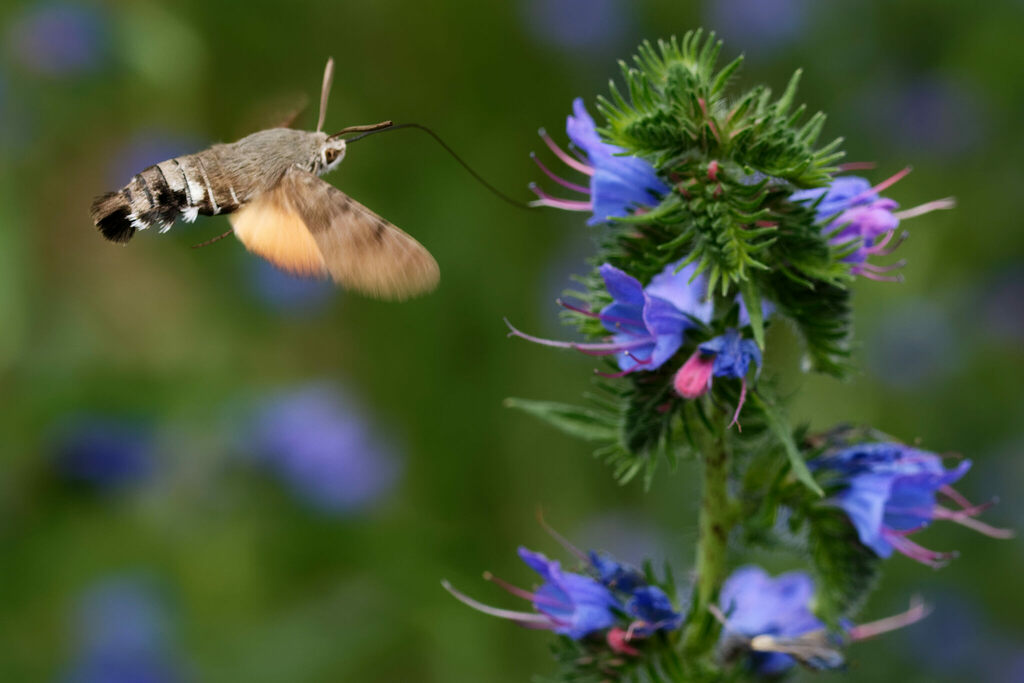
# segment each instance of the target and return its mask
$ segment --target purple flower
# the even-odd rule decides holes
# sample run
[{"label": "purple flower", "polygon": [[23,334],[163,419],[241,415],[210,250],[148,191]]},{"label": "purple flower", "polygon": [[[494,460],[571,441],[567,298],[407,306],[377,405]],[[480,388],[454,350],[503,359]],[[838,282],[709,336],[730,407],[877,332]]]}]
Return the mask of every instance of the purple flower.
[{"label": "purple flower", "polygon": [[622,0],[525,0],[524,18],[531,33],[545,43],[566,48],[570,53],[582,50],[597,51],[616,43],[623,37],[630,22],[630,14],[626,11],[627,3]]},{"label": "purple flower", "polygon": [[712,27],[731,43],[735,43],[748,52],[751,48],[762,48],[767,51],[781,47],[799,37],[806,23],[807,0],[717,0],[706,4],[706,25]]},{"label": "purple flower", "polygon": [[259,301],[269,309],[290,315],[312,314],[323,310],[334,297],[337,289],[330,281],[323,279],[301,277],[278,269],[262,259],[252,258],[247,261],[249,287]]},{"label": "purple flower", "polygon": [[612,336],[607,343],[582,343],[551,341],[527,335],[509,325],[512,335],[549,346],[575,349],[590,355],[616,355],[621,376],[639,370],[656,370],[673,356],[682,344],[685,331],[696,326],[697,322],[709,322],[713,304],[706,299],[706,279],[701,275],[691,282],[696,266],[691,264],[676,272],[676,264],[671,264],[653,278],[645,289],[636,278],[609,264],[603,264],[600,271],[613,302],[597,313],[562,304],[571,310],[599,319]]},{"label": "purple flower", "polygon": [[[814,593],[814,582],[807,573],[796,571],[787,573],[774,578],[758,567],[748,566],[736,570],[725,582],[720,593],[720,608],[725,617],[725,637],[730,633],[752,638],[767,636],[778,638],[793,638],[824,629],[824,624],[809,610]],[[751,664],[758,673],[764,675],[777,675],[788,669],[795,663],[791,656],[775,652],[752,651]]]},{"label": "purple flower", "polygon": [[[796,660],[791,656],[777,651],[776,643],[795,640],[804,641],[806,654],[800,662],[812,669],[834,669],[843,666],[844,659],[839,649],[844,638],[827,634],[824,623],[810,610],[816,588],[810,576],[802,571],[789,572],[773,578],[757,566],[747,566],[737,569],[723,584],[716,613],[724,625],[722,637],[725,642],[739,636],[749,651],[751,667],[762,676],[777,676],[792,667]],[[910,625],[924,618],[929,610],[924,604],[914,602],[906,612],[873,622],[860,625],[844,624],[844,637],[850,641],[859,641]]]},{"label": "purple flower", "polygon": [[63,680],[69,683],[169,683],[182,680],[179,669],[175,664],[168,641],[168,616],[164,605],[150,584],[139,577],[128,576],[108,579],[89,589],[82,598],[76,617],[76,640],[72,665]]},{"label": "purple flower", "polygon": [[76,4],[58,2],[34,4],[14,19],[8,30],[8,40],[17,59],[26,67],[37,73],[56,76],[88,71],[97,67],[103,59],[106,48],[107,29],[106,18],[96,10]]},{"label": "purple flower", "polygon": [[540,197],[534,204],[567,210],[593,212],[587,225],[595,225],[606,222],[612,218],[627,216],[636,209],[658,204],[661,197],[671,189],[659,179],[653,166],[642,159],[627,155],[622,148],[603,142],[596,131],[595,123],[586,110],[581,97],[573,102],[574,115],[567,118],[567,134],[574,145],[586,158],[586,163],[561,150],[544,130],[539,134],[555,155],[569,167],[590,177],[589,188],[563,179],[552,172],[533,155],[534,160],[546,175],[562,186],[589,197],[587,201],[559,199],[548,194],[535,184],[529,186]]},{"label": "purple flower", "polygon": [[259,458],[279,474],[295,493],[320,511],[338,514],[368,507],[392,490],[399,476],[400,464],[390,445],[378,436],[357,406],[334,387],[326,384],[311,384],[276,395],[267,400],[255,411],[248,445]]},{"label": "purple flower", "polygon": [[[885,559],[895,550],[913,559],[933,567],[941,566],[955,554],[930,551],[909,540],[909,535],[929,525],[933,520],[944,519],[953,521],[993,537],[1004,538],[1012,535],[1010,531],[994,528],[974,518],[990,505],[972,505],[950,486],[970,470],[971,462],[966,459],[951,469],[946,469],[938,455],[896,443],[864,443],[823,457],[812,463],[815,469],[836,473],[843,488],[832,500],[846,512],[857,531],[861,542]],[[936,493],[941,493],[961,509],[949,509],[937,504]]]},{"label": "purple flower", "polygon": [[543,583],[533,593],[510,585],[488,574],[488,578],[497,583],[514,595],[530,600],[536,612],[521,612],[499,609],[482,604],[457,591],[445,582],[444,587],[455,597],[465,604],[485,613],[511,620],[524,626],[547,629],[577,640],[597,631],[609,628],[616,623],[616,611],[621,611],[622,607],[609,589],[591,577],[562,570],[558,560],[549,560],[542,554],[520,547],[518,552],[522,560],[542,577]]},{"label": "purple flower", "polygon": [[653,586],[642,586],[632,591],[632,595],[626,605],[626,613],[634,619],[629,628],[629,635],[634,636],[647,637],[660,630],[665,631],[677,630],[682,625],[683,615],[675,611],[670,599],[661,588]]},{"label": "purple flower", "polygon": [[82,415],[70,419],[54,427],[52,451],[56,466],[61,474],[69,480],[89,484],[105,490],[118,490],[143,481],[153,473],[155,466],[152,433],[142,423],[103,416],[90,416]]},{"label": "purple flower", "polygon": [[899,281],[901,277],[885,274],[903,266],[902,262],[882,267],[867,261],[871,256],[891,254],[902,241],[903,236],[892,243],[901,220],[921,215],[936,210],[953,208],[955,202],[950,198],[935,201],[900,212],[894,212],[898,205],[894,200],[880,197],[879,193],[904,177],[910,169],[904,169],[873,188],[866,179],[853,176],[836,177],[828,187],[798,191],[790,196],[791,201],[813,206],[818,221],[829,236],[829,242],[844,253],[842,260],[851,264],[851,273],[875,280],[886,281]]},{"label": "purple flower", "polygon": [[741,380],[741,393],[731,425],[735,424],[746,397],[747,387],[746,378],[752,362],[760,372],[762,361],[760,350],[754,340],[744,339],[736,329],[729,329],[723,334],[699,345],[697,349],[677,372],[673,381],[674,388],[679,395],[688,399],[693,399],[703,395],[710,389],[713,377],[737,379]]}]

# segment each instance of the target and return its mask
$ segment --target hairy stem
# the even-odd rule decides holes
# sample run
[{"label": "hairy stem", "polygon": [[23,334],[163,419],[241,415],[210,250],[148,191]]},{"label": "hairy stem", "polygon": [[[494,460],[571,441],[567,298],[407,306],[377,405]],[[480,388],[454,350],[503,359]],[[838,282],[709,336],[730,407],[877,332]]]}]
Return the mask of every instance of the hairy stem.
[{"label": "hairy stem", "polygon": [[736,521],[736,513],[728,492],[729,454],[723,433],[720,429],[713,437],[706,440],[703,449],[702,501],[699,518],[699,537],[696,560],[696,576],[690,617],[684,640],[684,647],[689,657],[698,657],[708,654],[716,642],[720,626],[708,608],[715,604],[727,571],[727,542],[729,534]]}]

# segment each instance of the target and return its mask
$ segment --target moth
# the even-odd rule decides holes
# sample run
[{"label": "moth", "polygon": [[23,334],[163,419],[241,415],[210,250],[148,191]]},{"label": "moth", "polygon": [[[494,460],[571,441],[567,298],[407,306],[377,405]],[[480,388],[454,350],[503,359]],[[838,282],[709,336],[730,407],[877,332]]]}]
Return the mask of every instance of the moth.
[{"label": "moth", "polygon": [[417,240],[319,177],[337,168],[346,155],[346,134],[388,128],[390,122],[367,126],[352,126],[332,135],[322,133],[333,76],[333,59],[325,67],[317,128],[314,133],[282,127],[259,131],[231,144],[218,144],[197,153],[166,160],[141,171],[124,187],[96,198],[91,207],[91,218],[106,239],[126,244],[137,231],[156,226],[164,233],[179,219],[192,223],[199,216],[227,214],[234,234],[248,250],[284,270],[300,276],[330,277],[343,287],[383,299],[401,300],[431,291],[439,282],[439,268],[434,258]]}]

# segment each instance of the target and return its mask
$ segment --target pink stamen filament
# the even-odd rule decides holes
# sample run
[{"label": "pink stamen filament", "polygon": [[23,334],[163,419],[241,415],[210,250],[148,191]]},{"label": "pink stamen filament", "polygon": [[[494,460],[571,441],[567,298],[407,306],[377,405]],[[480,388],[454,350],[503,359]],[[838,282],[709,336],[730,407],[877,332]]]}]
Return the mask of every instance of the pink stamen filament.
[{"label": "pink stamen filament", "polygon": [[589,557],[576,547],[546,522],[544,517],[542,508],[538,506],[536,515],[538,523],[542,526],[543,529],[568,551],[582,561],[589,564],[590,560]]},{"label": "pink stamen filament", "polygon": [[561,199],[554,197],[542,189],[534,183],[530,183],[527,187],[541,198],[531,204],[545,206],[571,211],[593,211],[593,202]]},{"label": "pink stamen filament", "polygon": [[927,549],[906,538],[904,534],[894,532],[887,528],[883,530],[883,536],[893,547],[896,551],[914,560],[933,568],[939,568],[947,564],[950,559],[956,557],[957,553],[943,553]]},{"label": "pink stamen filament", "polygon": [[949,485],[945,485],[937,490],[952,500],[963,508],[969,508],[974,507],[972,503],[961,494]]},{"label": "pink stamen filament", "polygon": [[745,402],[747,393],[747,386],[745,378],[741,378],[741,392],[737,406],[731,422],[727,428],[731,428],[735,424],[738,431],[742,431],[741,427],[738,422],[738,418],[741,410]]},{"label": "pink stamen filament", "polygon": [[591,343],[563,342],[545,339],[526,334],[513,327],[507,319],[505,321],[510,330],[510,336],[517,336],[532,342],[552,347],[573,349],[589,355],[604,356],[652,344],[653,338],[642,338],[631,342],[611,343]]},{"label": "pink stamen filament", "polygon": [[935,518],[949,520],[971,529],[989,537],[1000,539],[1008,539],[1015,536],[1015,532],[1011,529],[1003,529],[994,527],[974,518],[972,514],[977,514],[974,510],[980,511],[990,506],[991,504],[978,506],[973,509],[954,511],[937,506],[934,512]]},{"label": "pink stamen filament", "polygon": [[950,197],[930,202],[899,212],[893,214],[897,219],[904,220],[926,214],[933,211],[950,209],[954,208],[956,204],[954,198]]},{"label": "pink stamen filament", "polygon": [[512,620],[527,625],[534,625],[543,628],[550,628],[559,624],[559,622],[546,615],[527,612],[522,612],[497,608],[486,605],[475,600],[455,589],[446,581],[442,581],[442,585],[451,595],[464,604],[481,612],[497,617]]},{"label": "pink stamen filament", "polygon": [[566,609],[566,604],[552,598],[543,597],[520,588],[509,583],[495,576],[489,572],[484,572],[484,579],[497,585],[513,595],[530,601],[535,604],[541,604]]},{"label": "pink stamen filament", "polygon": [[870,638],[911,625],[927,617],[931,610],[929,606],[917,599],[913,599],[908,609],[903,613],[853,627],[848,631],[851,641],[858,641]]},{"label": "pink stamen filament", "polygon": [[905,231],[901,233],[899,237],[894,244],[887,248],[884,247],[891,239],[895,231],[888,233],[882,242],[872,247],[868,248],[868,253],[880,256],[887,256],[891,254],[908,239],[909,233]]},{"label": "pink stamen filament", "polygon": [[861,267],[875,273],[885,273],[905,267],[907,261],[901,260],[895,263],[883,266],[866,262],[861,264]]},{"label": "pink stamen filament", "polygon": [[872,192],[876,194],[880,194],[910,173],[911,167],[908,166],[888,178],[872,188],[869,192]]},{"label": "pink stamen filament", "polygon": [[876,162],[848,162],[838,166],[839,172],[843,172],[857,170],[870,170],[876,167]]},{"label": "pink stamen filament", "polygon": [[874,281],[885,282],[902,283],[904,280],[903,275],[889,276],[880,275],[869,271],[865,271],[862,267],[856,266],[850,269],[853,274],[861,276]]},{"label": "pink stamen filament", "polygon": [[530,157],[542,171],[546,175],[551,179],[562,186],[574,191],[589,195],[590,191],[589,188],[580,185],[566,180],[560,177],[546,167],[532,151]]},{"label": "pink stamen filament", "polygon": [[594,175],[594,168],[582,162],[571,156],[562,150],[547,133],[542,127],[539,132],[540,136],[545,143],[558,158],[571,168],[587,175]]}]

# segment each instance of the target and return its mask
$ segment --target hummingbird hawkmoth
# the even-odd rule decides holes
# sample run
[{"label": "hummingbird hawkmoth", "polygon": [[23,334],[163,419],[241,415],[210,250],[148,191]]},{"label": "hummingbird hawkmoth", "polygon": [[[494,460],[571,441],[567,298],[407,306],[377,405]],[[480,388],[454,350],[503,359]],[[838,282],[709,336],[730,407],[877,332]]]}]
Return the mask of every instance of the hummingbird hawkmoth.
[{"label": "hummingbird hawkmoth", "polygon": [[231,144],[217,144],[205,150],[158,163],[141,171],[122,189],[97,197],[90,210],[94,223],[106,239],[125,244],[137,231],[156,226],[165,233],[178,218],[191,223],[200,215],[228,214],[233,232],[246,248],[284,270],[302,276],[330,277],[344,287],[384,299],[403,299],[431,291],[439,281],[439,268],[433,257],[418,241],[319,177],[335,169],[345,157],[347,142],[342,135],[388,128],[392,122],[346,128],[332,136],[322,132],[333,74],[333,60],[328,60],[323,77],[318,125],[315,133],[282,127],[259,131]]}]

